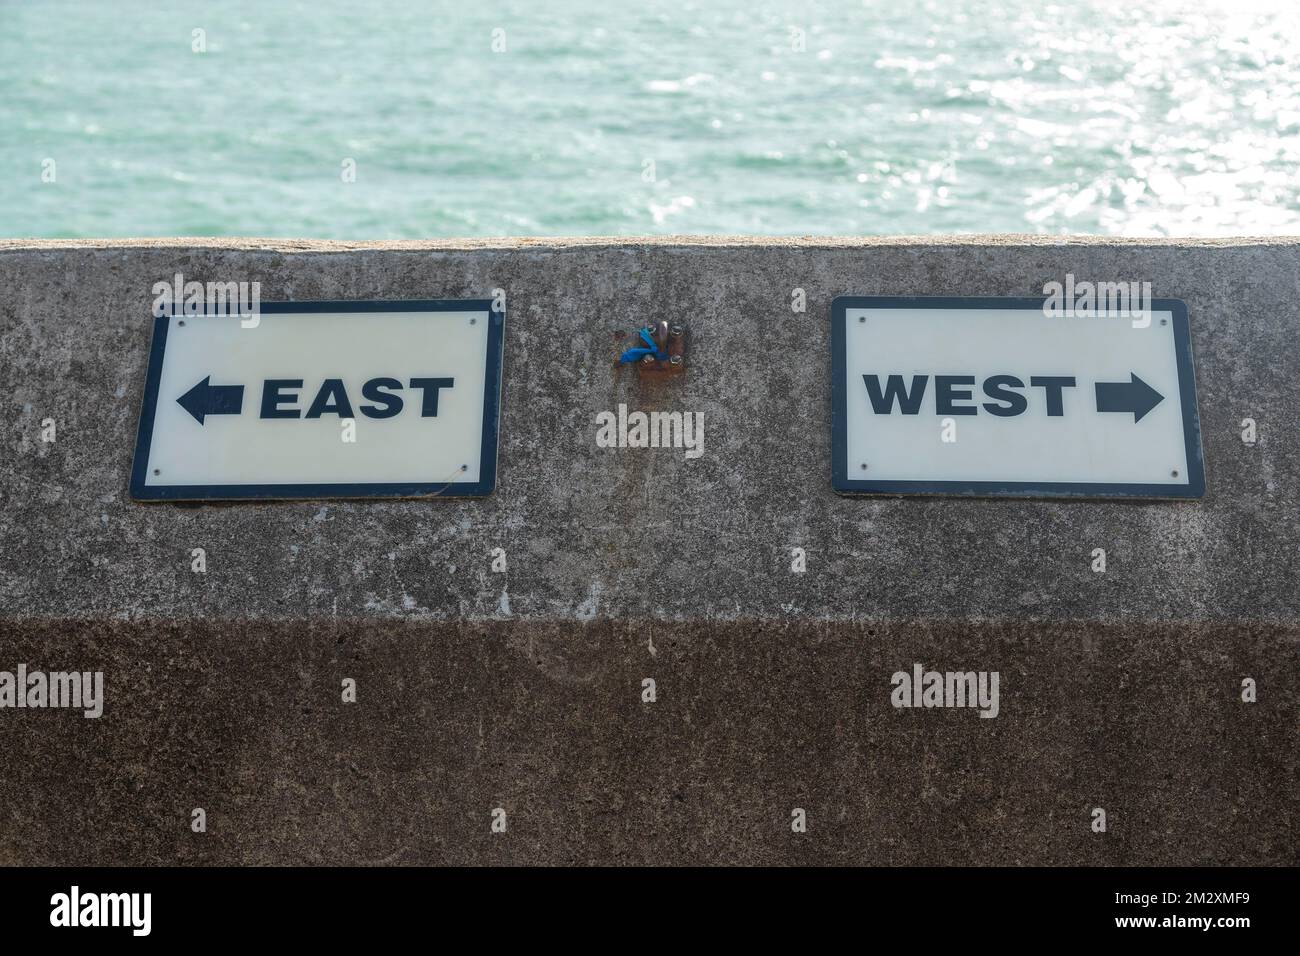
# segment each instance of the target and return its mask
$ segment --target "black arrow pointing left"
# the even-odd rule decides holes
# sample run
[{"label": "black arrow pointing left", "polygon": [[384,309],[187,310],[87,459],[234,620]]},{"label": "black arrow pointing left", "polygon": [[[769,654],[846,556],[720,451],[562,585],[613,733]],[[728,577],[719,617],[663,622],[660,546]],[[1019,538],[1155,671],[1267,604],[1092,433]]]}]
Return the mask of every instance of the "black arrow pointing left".
[{"label": "black arrow pointing left", "polygon": [[237,415],[242,412],[244,385],[228,385],[216,386],[210,385],[210,376],[204,379],[176,401],[203,426],[206,415],[232,414]]}]

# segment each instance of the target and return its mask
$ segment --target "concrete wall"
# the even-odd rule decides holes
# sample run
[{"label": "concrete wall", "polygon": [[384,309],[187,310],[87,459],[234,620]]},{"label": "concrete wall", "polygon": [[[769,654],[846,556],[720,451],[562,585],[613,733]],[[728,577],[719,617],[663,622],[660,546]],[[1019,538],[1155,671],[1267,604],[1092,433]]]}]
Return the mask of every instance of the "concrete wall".
[{"label": "concrete wall", "polygon": [[[106,715],[0,710],[0,863],[438,862],[1299,863],[1300,563],[1300,242],[1127,242],[983,237],[940,241],[716,240],[349,244],[285,241],[0,242],[0,389],[7,411],[0,476],[0,669],[104,670]],[[1144,279],[1190,305],[1209,491],[1201,502],[1143,503],[838,498],[830,491],[829,302],[838,293],[1028,295],[1069,272],[1085,279]],[[508,298],[499,488],[488,500],[144,506],[126,495],[149,339],[152,285],[180,270],[188,279],[261,281],[263,300],[478,297],[502,287]],[[913,665],[1001,672],[1001,715],[891,708],[890,675]],[[595,414],[619,405],[703,412],[707,452],[597,449]],[[656,386],[610,367],[628,332],[661,316],[690,325],[690,371]],[[790,548],[807,549],[808,572],[790,574]],[[507,549],[509,572],[490,573],[491,548]],[[489,833],[491,808],[507,809],[507,833]],[[791,807],[807,809],[809,832],[791,833]],[[343,677],[359,681],[359,703],[340,702]],[[191,808],[207,809],[209,832],[190,832]],[[193,547],[207,549],[208,573],[190,572]],[[1106,808],[1108,832],[1091,832],[1092,807]],[[1242,418],[1258,421],[1257,444],[1240,440]],[[642,678],[657,680],[658,702],[641,703]],[[807,314],[790,312],[793,288],[807,290]],[[1240,701],[1243,677],[1258,681],[1258,702]],[[1095,547],[1108,550],[1106,574],[1089,568]],[[56,419],[57,442],[41,442],[43,419]]]}]

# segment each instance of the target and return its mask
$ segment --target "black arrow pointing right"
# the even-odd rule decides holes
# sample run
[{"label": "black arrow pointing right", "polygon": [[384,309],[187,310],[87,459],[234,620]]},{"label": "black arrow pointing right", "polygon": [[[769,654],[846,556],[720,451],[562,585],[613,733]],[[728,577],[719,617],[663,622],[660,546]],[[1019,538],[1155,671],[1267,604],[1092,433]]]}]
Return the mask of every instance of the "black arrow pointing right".
[{"label": "black arrow pointing right", "polygon": [[1100,382],[1095,384],[1097,412],[1110,412],[1133,413],[1135,423],[1139,421],[1163,400],[1164,396],[1148,385],[1134,373],[1130,373],[1131,382],[1106,383]]},{"label": "black arrow pointing right", "polygon": [[206,415],[230,414],[239,415],[242,409],[244,385],[211,386],[209,375],[176,401],[203,426]]}]

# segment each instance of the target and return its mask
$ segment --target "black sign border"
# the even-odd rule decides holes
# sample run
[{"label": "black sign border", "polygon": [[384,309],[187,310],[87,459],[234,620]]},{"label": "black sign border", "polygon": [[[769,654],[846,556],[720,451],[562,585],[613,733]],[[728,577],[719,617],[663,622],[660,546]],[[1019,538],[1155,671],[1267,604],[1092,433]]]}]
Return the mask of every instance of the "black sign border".
[{"label": "black sign border", "polygon": [[832,338],[832,488],[841,495],[920,495],[981,497],[1122,498],[1193,499],[1205,495],[1205,476],[1187,304],[1182,299],[1164,298],[1152,299],[1152,311],[1170,311],[1172,318],[1189,482],[1183,485],[1089,482],[934,481],[849,479],[847,464],[846,318],[848,310],[865,308],[1018,309],[1043,312],[1047,297],[839,296],[833,300],[831,308]]},{"label": "black sign border", "polygon": [[195,316],[175,307],[154,320],[151,350],[130,483],[130,497],[141,502],[469,497],[483,497],[492,493],[496,486],[505,312],[495,308],[492,299],[468,299],[460,300],[396,300],[269,302],[260,304],[259,314],[355,312],[487,312],[489,318],[479,482],[186,485],[149,486],[146,479],[168,330],[171,318],[196,319],[237,315],[237,306],[218,310],[207,309]]}]

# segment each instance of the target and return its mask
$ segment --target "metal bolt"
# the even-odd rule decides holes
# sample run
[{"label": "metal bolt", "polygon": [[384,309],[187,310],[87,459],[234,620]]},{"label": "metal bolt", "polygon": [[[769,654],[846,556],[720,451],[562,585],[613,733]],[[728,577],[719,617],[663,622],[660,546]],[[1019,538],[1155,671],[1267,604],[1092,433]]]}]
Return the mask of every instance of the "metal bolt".
[{"label": "metal bolt", "polygon": [[1178,477],[1180,473],[1176,469],[1171,471],[1171,476],[1174,477]]},{"label": "metal bolt", "polygon": [[156,468],[152,471],[155,476],[160,475],[160,469]]},{"label": "metal bolt", "polygon": [[861,465],[861,469],[863,470],[867,470],[868,468],[868,464],[866,463],[862,463]]},{"label": "metal bolt", "polygon": [[185,321],[183,320],[179,320],[178,322],[178,326],[185,326]]},{"label": "metal bolt", "polygon": [[683,330],[682,326],[678,325],[673,325],[670,329],[670,334],[674,337],[679,337],[683,334]]},{"label": "metal bolt", "polygon": [[472,325],[476,324],[476,318],[472,317],[470,320],[470,324]]},{"label": "metal bolt", "polygon": [[671,365],[678,366],[682,365],[683,359],[681,355],[675,355],[670,357],[669,361]]},{"label": "metal bolt", "polygon": [[653,365],[656,361],[653,355],[644,355],[641,361],[643,365]]},{"label": "metal bolt", "polygon": [[865,316],[860,316],[859,320],[860,324],[865,322],[866,321]]}]

